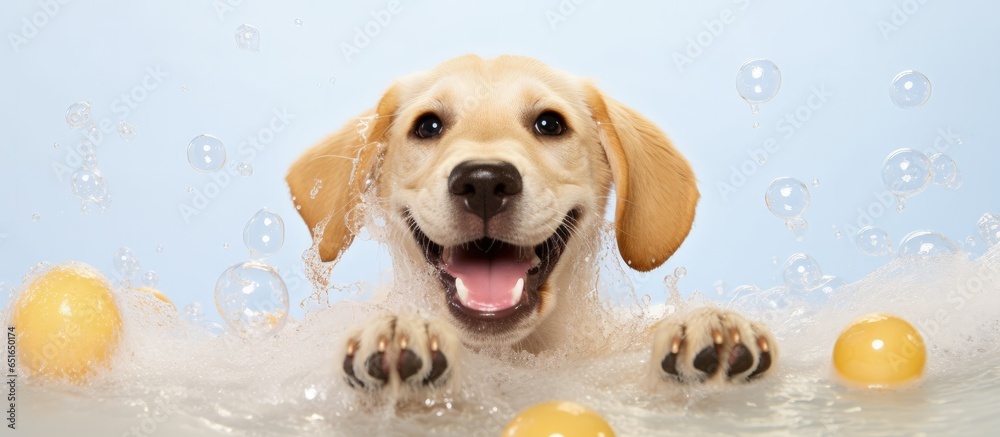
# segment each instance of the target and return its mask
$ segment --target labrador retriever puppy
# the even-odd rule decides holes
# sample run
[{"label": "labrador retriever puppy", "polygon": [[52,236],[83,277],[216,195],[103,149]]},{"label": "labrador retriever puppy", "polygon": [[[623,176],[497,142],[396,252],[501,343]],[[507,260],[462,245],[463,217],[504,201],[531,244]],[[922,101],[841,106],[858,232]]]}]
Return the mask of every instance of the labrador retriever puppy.
[{"label": "labrador retriever puppy", "polygon": [[[690,232],[699,195],[690,165],[653,121],[602,93],[594,84],[520,55],[488,59],[469,54],[397,80],[371,109],[305,152],[292,166],[286,178],[301,215],[314,234],[319,257],[325,262],[335,261],[353,241],[357,228],[352,219],[362,202],[377,204],[382,213],[397,272],[422,272],[433,280],[418,282],[404,292],[420,296],[434,312],[428,317],[396,313],[377,318],[347,333],[339,361],[346,380],[358,390],[377,391],[388,385],[427,388],[446,386],[461,367],[460,351],[466,348],[509,347],[537,353],[588,333],[597,317],[596,268],[604,211],[614,187],[614,231],[618,250],[629,268],[646,272],[666,262]],[[686,382],[720,381],[745,382],[765,375],[777,361],[776,340],[765,327],[727,310],[704,308],[667,318],[653,327],[651,366],[665,379]],[[314,191],[315,180],[323,181],[323,190]]]}]

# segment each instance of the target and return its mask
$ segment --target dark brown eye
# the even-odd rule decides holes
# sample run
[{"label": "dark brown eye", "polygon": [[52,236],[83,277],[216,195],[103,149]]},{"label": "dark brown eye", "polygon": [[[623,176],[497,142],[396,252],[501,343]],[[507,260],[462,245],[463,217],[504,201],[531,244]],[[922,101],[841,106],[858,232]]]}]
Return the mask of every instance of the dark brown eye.
[{"label": "dark brown eye", "polygon": [[535,131],[540,135],[555,136],[561,135],[565,130],[565,123],[562,117],[558,114],[554,112],[544,112],[536,120],[534,126]]},{"label": "dark brown eye", "polygon": [[443,128],[443,124],[439,117],[434,114],[428,113],[419,117],[416,122],[414,128],[414,134],[421,138],[431,138],[441,134]]}]

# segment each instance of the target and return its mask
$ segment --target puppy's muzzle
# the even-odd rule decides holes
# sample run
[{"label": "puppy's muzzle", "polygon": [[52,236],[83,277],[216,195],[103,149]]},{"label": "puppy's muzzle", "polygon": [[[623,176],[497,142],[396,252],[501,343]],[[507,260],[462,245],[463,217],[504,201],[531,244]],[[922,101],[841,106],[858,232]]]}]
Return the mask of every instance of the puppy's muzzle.
[{"label": "puppy's muzzle", "polygon": [[482,219],[485,224],[491,218],[504,210],[519,197],[522,190],[522,178],[517,169],[510,163],[499,161],[467,161],[457,165],[452,171],[448,179],[448,187],[453,199],[469,212]]}]

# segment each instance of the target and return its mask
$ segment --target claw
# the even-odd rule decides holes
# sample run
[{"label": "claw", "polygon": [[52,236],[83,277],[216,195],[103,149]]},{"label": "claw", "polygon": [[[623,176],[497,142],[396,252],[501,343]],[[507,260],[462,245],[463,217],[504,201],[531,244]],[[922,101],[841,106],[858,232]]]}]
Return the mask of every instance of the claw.
[{"label": "claw", "polygon": [[438,338],[435,336],[431,336],[430,343],[430,350],[433,352],[437,352],[439,349]]},{"label": "claw", "polygon": [[769,345],[766,339],[762,337],[761,337],[757,339],[757,342],[759,347],[762,352],[767,353],[769,352]]},{"label": "claw", "polygon": [[377,345],[378,349],[377,348],[378,352],[383,353],[386,351],[387,345],[387,339],[384,335],[379,337]]},{"label": "claw", "polygon": [[357,340],[352,339],[348,341],[348,342],[346,354],[349,356],[353,357],[355,354],[358,344]]},{"label": "claw", "polygon": [[740,344],[741,340],[741,336],[739,330],[734,327],[730,329],[730,336],[732,340],[733,344]]},{"label": "claw", "polygon": [[712,337],[715,344],[716,345],[721,345],[724,343],[724,339],[721,333],[717,330],[713,329],[712,333]]},{"label": "claw", "polygon": [[408,343],[408,337],[404,335],[400,335],[400,337],[398,343],[401,350],[407,349]]},{"label": "claw", "polygon": [[672,341],[670,350],[671,354],[675,355],[679,353],[680,349],[681,342],[681,338],[677,337],[675,337]]}]

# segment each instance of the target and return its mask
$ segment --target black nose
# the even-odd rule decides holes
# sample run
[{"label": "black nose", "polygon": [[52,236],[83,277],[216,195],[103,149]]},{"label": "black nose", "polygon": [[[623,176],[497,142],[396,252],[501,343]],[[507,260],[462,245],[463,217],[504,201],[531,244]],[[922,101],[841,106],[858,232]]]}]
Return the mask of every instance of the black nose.
[{"label": "black nose", "polygon": [[487,221],[506,207],[512,197],[522,192],[522,177],[512,164],[505,162],[484,162],[468,161],[455,166],[448,179],[449,190],[464,206],[467,210]]}]

